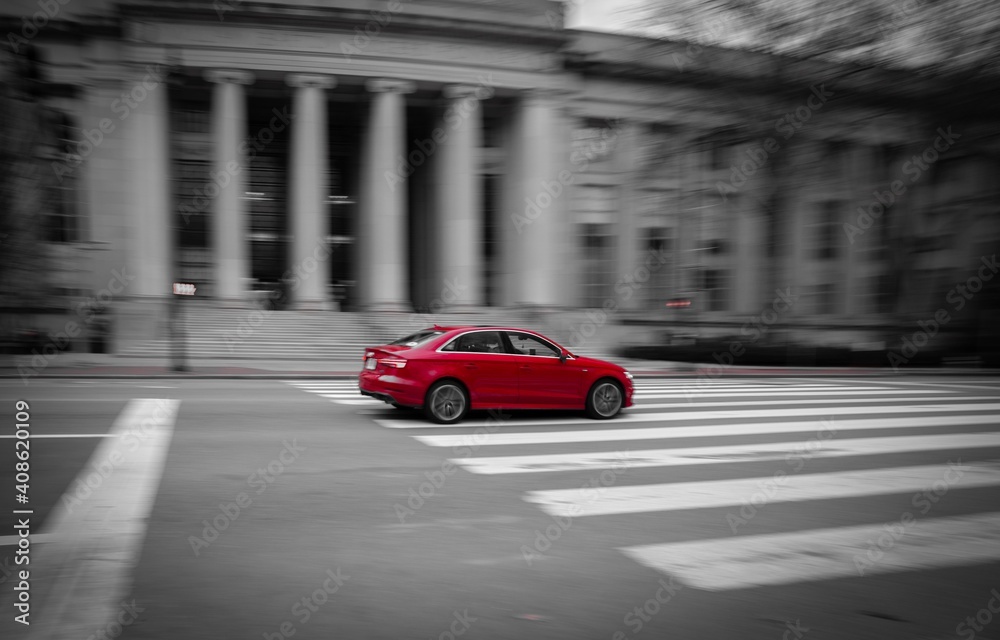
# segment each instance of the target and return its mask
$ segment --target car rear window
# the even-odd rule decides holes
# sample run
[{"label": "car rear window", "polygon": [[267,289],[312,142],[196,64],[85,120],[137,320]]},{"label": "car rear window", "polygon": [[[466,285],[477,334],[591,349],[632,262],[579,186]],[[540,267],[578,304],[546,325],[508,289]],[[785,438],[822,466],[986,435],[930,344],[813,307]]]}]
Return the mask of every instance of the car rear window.
[{"label": "car rear window", "polygon": [[415,347],[445,333],[442,331],[424,330],[404,337],[389,343],[389,345],[398,345],[410,347]]}]

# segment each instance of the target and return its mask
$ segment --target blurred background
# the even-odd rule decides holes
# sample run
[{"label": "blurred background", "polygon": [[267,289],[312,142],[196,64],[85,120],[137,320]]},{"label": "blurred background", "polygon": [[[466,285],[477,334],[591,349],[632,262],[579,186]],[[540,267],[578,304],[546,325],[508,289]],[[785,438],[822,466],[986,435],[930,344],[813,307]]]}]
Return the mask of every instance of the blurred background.
[{"label": "blurred background", "polygon": [[995,255],[1000,237],[1000,122],[996,107],[1000,59],[1000,6],[985,0],[918,1],[713,0],[549,2],[532,0],[287,2],[50,0],[3,2],[0,18],[6,44],[0,69],[0,244],[0,346],[25,362],[67,352],[152,360],[170,358],[182,344],[189,358],[359,360],[364,348],[435,322],[502,323],[539,329],[582,354],[720,363],[893,366],[950,365],[996,366],[1000,352],[1000,302]]}]

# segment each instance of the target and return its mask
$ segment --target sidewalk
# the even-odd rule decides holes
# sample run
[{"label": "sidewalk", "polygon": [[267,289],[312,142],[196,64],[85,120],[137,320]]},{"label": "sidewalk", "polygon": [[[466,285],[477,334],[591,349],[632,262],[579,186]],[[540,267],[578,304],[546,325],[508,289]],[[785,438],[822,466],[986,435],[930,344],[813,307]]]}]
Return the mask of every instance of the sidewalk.
[{"label": "sidewalk", "polygon": [[[174,371],[170,359],[126,357],[103,354],[78,354],[70,352],[55,356],[42,367],[37,368],[32,365],[32,356],[0,356],[0,379],[23,379],[26,383],[35,378],[150,378],[201,379],[221,378],[236,379],[297,379],[323,377],[342,378],[355,378],[361,370],[361,361],[233,359],[188,359],[186,371]],[[610,361],[625,367],[636,376],[647,378],[665,377],[710,379],[737,376],[765,377],[772,376],[875,376],[898,375],[937,375],[1000,376],[1000,370],[970,368],[882,369],[865,368],[726,366],[680,362],[641,360],[612,357]]]}]

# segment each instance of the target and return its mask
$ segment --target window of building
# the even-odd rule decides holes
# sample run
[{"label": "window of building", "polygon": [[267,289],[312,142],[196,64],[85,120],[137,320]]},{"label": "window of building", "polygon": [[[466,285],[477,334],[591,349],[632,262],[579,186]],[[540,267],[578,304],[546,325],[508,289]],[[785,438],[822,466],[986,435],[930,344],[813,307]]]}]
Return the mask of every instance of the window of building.
[{"label": "window of building", "polygon": [[583,307],[599,308],[612,296],[615,270],[615,254],[614,249],[615,237],[613,233],[614,225],[588,223],[579,225],[579,232],[582,260]]},{"label": "window of building", "polygon": [[841,205],[840,201],[826,201],[821,204],[817,219],[813,226],[815,232],[813,246],[814,244],[816,258],[821,260],[834,259],[838,254],[838,244],[842,238],[843,232],[839,223]]},{"label": "window of building", "polygon": [[707,269],[703,271],[703,288],[706,295],[707,311],[727,311],[729,306],[728,301],[729,296],[728,283],[729,278],[727,271],[720,269]]},{"label": "window of building", "polygon": [[[45,215],[46,241],[60,243],[80,242],[81,238],[81,227],[80,212],[77,201],[78,193],[77,171],[68,171],[60,174],[60,179],[53,181],[45,196]],[[55,147],[55,154],[60,160],[66,153],[77,153],[77,148],[82,137],[80,130],[69,116],[61,112],[56,111],[46,116],[56,135],[50,144]]]},{"label": "window of building", "polygon": [[870,314],[885,314],[891,312],[892,300],[890,293],[891,279],[888,273],[864,278],[858,284],[858,295],[859,301],[858,308],[861,313]]},{"label": "window of building", "polygon": [[715,141],[710,148],[711,160],[711,168],[715,170],[730,169],[732,162],[733,148],[730,144],[719,141]]},{"label": "window of building", "polygon": [[[640,283],[644,291],[643,299],[646,303],[646,307],[652,309],[660,309],[673,294],[671,282],[675,267],[674,258],[674,236],[672,227],[658,226],[642,229],[640,239],[640,258],[637,266],[645,268],[649,271],[648,281]],[[644,277],[645,272],[635,274]]]},{"label": "window of building", "polygon": [[835,283],[823,283],[816,286],[815,301],[815,310],[818,315],[833,315],[839,312],[837,301],[837,289]]}]

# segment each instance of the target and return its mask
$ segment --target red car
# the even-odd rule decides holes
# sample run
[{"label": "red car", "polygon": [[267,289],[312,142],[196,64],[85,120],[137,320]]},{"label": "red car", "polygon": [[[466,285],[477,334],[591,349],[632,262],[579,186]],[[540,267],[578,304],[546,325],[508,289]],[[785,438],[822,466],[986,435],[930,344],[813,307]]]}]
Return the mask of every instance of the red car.
[{"label": "red car", "polygon": [[632,375],[620,366],[597,359],[577,356],[546,337],[528,330],[498,327],[441,327],[435,326],[383,346],[367,349],[359,382],[360,394],[378,399],[397,407],[422,408],[428,418],[439,423],[457,423],[471,410],[500,409],[584,409],[593,419],[613,418],[625,407],[632,406],[633,388]]}]

